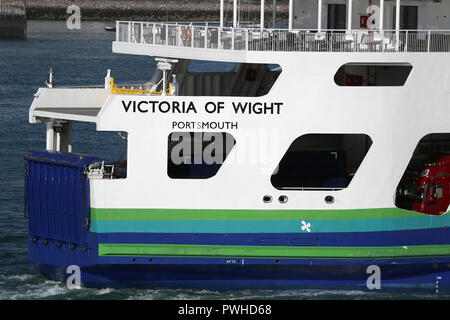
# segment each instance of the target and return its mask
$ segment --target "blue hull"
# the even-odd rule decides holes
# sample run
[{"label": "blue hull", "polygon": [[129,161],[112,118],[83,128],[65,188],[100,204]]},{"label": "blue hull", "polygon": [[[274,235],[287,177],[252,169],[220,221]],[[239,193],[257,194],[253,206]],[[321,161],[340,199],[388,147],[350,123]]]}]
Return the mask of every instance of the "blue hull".
[{"label": "blue hull", "polygon": [[[332,263],[328,261],[282,261],[277,265],[263,264],[265,261],[248,261],[244,264],[226,265],[223,260],[221,265],[200,257],[197,264],[194,260],[189,264],[166,258],[158,259],[153,258],[151,265],[148,261],[131,264],[110,263],[81,267],[81,281],[83,286],[97,288],[121,288],[132,287],[137,288],[168,289],[235,290],[252,289],[285,290],[320,289],[375,291],[411,291],[446,292],[450,291],[450,278],[449,261],[434,262],[412,261],[402,264],[394,264],[388,261],[378,262],[381,272],[381,289],[367,287],[367,280],[370,275],[367,271],[367,261],[358,261],[351,265],[346,261],[336,261]],[[67,267],[51,265],[38,262],[32,262],[35,268],[50,279],[65,282],[70,274],[66,273]],[[169,265],[167,260],[172,260]]]},{"label": "blue hull", "polygon": [[[450,257],[389,259],[281,259],[251,258],[161,257],[99,256],[95,245],[83,251],[83,247],[74,247],[64,244],[60,246],[51,241],[46,244],[37,243],[30,240],[28,256],[31,263],[37,270],[52,280],[65,282],[72,272],[67,273],[67,266],[76,265],[81,269],[81,281],[84,287],[105,288],[117,288],[130,287],[159,289],[163,288],[180,289],[230,290],[255,289],[331,289],[377,291],[394,291],[404,290],[442,292],[450,292]],[[370,289],[366,282],[373,273],[367,268],[374,265],[380,267],[380,289]]]},{"label": "blue hull", "polygon": [[[66,281],[73,272],[67,272],[68,266],[77,265],[81,271],[81,281],[84,286],[101,288],[110,287],[181,288],[217,290],[248,289],[332,289],[355,290],[401,290],[450,291],[450,230],[447,226],[448,215],[442,219],[430,217],[392,218],[376,219],[328,220],[330,227],[338,224],[345,229],[337,232],[324,231],[299,234],[300,221],[281,220],[280,227],[292,224],[298,227],[296,232],[260,232],[251,228],[258,222],[264,221],[265,230],[278,222],[274,220],[205,220],[206,225],[219,227],[215,232],[199,228],[212,233],[174,232],[179,228],[199,224],[198,219],[184,220],[111,220],[91,219],[89,181],[83,173],[85,166],[99,159],[79,155],[32,151],[26,155],[26,199],[29,229],[28,259],[38,271],[53,280]],[[249,233],[228,232],[230,226],[237,227],[244,225],[250,226]],[[142,226],[161,226],[170,230],[138,232]],[[411,228],[395,229],[397,225],[403,226],[412,221]],[[379,269],[378,278],[369,270],[374,266]],[[374,280],[380,279],[380,288],[372,287]],[[359,233],[347,226],[363,227]],[[135,247],[121,251],[127,243]],[[371,231],[373,226],[381,227],[381,231]],[[108,251],[108,245],[116,246],[113,251]],[[395,230],[384,230],[386,224]],[[325,219],[313,223],[320,225]],[[121,228],[120,232],[115,231],[117,226]]]}]

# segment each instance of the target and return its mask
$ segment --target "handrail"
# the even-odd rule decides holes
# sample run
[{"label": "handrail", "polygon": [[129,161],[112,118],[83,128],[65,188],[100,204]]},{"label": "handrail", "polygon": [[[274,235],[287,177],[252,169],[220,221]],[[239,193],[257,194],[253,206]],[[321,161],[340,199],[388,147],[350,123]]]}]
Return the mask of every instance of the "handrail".
[{"label": "handrail", "polygon": [[[162,95],[163,92],[161,91],[141,90],[139,89],[119,88],[114,82],[114,78],[111,78],[110,82],[111,90],[111,94],[124,95]],[[172,91],[172,86],[170,82],[166,91],[166,95],[170,95]]]},{"label": "handrail", "polygon": [[364,29],[358,30],[324,29],[320,30],[255,28],[254,27],[240,28],[227,27],[181,23],[146,22],[116,21],[116,41],[121,42],[176,47],[182,47],[239,51],[291,51],[342,52],[450,52],[450,30],[370,30]]}]

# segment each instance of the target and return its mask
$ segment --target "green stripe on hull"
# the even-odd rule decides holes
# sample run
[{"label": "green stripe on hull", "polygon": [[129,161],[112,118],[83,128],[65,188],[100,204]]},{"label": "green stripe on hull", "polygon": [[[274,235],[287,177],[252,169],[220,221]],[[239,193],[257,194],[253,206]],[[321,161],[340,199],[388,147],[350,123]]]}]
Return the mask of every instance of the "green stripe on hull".
[{"label": "green stripe on hull", "polygon": [[286,220],[305,219],[323,220],[356,219],[391,218],[424,216],[423,214],[411,211],[395,208],[356,209],[338,210],[236,210],[202,209],[122,209],[96,208],[91,208],[91,216],[92,220]]},{"label": "green stripe on hull", "polygon": [[396,246],[394,247],[310,247],[278,246],[250,246],[210,245],[186,245],[164,244],[99,244],[99,256],[144,256],[177,257],[199,257],[256,258],[295,258],[299,259],[310,258],[333,259],[383,259],[408,258],[446,257],[450,256],[450,245],[409,246],[405,247]]}]

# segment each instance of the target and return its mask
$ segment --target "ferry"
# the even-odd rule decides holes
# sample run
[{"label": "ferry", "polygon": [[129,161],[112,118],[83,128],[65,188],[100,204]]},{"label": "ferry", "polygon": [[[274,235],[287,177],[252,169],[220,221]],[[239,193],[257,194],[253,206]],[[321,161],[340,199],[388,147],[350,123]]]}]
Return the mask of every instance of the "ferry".
[{"label": "ferry", "polygon": [[[265,19],[265,0],[261,0],[261,13],[258,23],[242,23],[237,1],[233,0],[232,21],[226,21],[224,1],[220,1],[220,20],[216,23],[186,23],[117,21],[113,53],[152,56],[157,66],[153,77],[144,83],[120,84],[121,75],[105,69],[105,83],[96,87],[57,87],[51,74],[46,87],[38,88],[29,111],[29,123],[45,125],[46,147],[25,153],[25,215],[28,220],[28,258],[33,267],[48,278],[69,283],[78,279],[82,287],[115,287],[176,288],[219,290],[248,289],[329,289],[379,291],[415,290],[437,292],[450,292],[450,30],[450,0],[289,0],[289,18],[284,29]],[[72,126],[74,122],[96,123],[96,131],[117,132],[125,143],[124,156],[114,161],[83,154],[72,148]],[[196,60],[233,63],[229,71],[192,72],[189,65]]]}]

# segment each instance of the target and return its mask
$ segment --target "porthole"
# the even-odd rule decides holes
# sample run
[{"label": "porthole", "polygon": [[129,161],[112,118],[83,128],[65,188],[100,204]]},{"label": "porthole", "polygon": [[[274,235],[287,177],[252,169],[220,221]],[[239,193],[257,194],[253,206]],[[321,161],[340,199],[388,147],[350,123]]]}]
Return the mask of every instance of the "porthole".
[{"label": "porthole", "polygon": [[328,195],[328,196],[325,197],[325,201],[327,204],[331,204],[334,203],[335,199],[333,196]]}]

